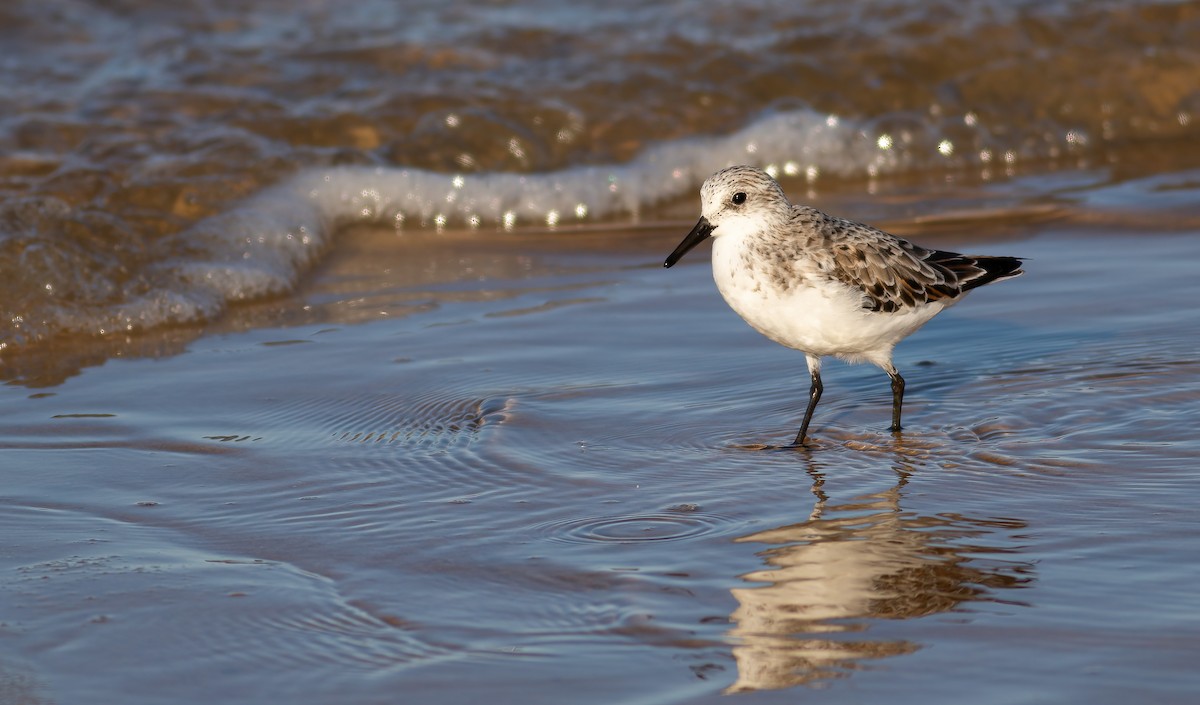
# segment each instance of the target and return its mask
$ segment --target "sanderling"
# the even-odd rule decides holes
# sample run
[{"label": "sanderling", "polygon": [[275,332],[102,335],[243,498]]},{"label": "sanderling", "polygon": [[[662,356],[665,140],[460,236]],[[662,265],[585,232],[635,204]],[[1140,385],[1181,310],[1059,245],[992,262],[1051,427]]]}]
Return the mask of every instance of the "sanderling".
[{"label": "sanderling", "polygon": [[894,346],[975,287],[1022,274],[1020,257],[973,256],[923,248],[870,226],[830,216],[813,208],[791,204],[777,182],[761,169],[736,165],[709,176],[701,188],[702,217],[663,264],[668,268],[699,243],[711,236],[713,277],[727,304],[754,328],[773,341],[805,353],[811,381],[808,405],[793,445],[804,445],[812,415],[823,391],[820,373],[822,357],[831,355],[849,362],[871,362],[888,372],[893,398],[891,432],[899,432],[905,381],[891,361]]}]

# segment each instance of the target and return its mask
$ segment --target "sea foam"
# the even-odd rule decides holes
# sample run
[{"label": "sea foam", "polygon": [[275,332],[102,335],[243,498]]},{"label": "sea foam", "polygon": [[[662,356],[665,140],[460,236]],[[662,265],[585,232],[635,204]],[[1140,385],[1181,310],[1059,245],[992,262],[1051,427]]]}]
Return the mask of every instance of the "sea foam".
[{"label": "sea foam", "polygon": [[19,343],[65,330],[102,334],[212,318],[232,303],[288,292],[331,245],[338,228],[355,223],[383,223],[399,229],[475,229],[498,232],[527,228],[562,228],[569,238],[571,224],[636,221],[647,209],[695,191],[710,173],[732,164],[754,164],[784,176],[865,175],[890,171],[903,164],[901,150],[883,149],[865,127],[835,117],[802,110],[770,114],[731,135],[682,140],[656,145],[625,164],[580,166],[547,173],[441,173],[409,168],[343,166],[302,171],[219,214],[154,243],[159,254],[139,276],[131,277],[120,300],[103,308],[57,309],[41,319],[42,329],[27,328],[3,343]]}]

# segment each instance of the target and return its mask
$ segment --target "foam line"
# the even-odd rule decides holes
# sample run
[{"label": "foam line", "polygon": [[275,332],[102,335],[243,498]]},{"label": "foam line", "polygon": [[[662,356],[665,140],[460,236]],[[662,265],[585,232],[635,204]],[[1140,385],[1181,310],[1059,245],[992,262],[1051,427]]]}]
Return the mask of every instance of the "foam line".
[{"label": "foam line", "polygon": [[866,130],[851,122],[803,110],[770,114],[732,135],[682,140],[654,146],[626,164],[576,167],[548,173],[446,174],[411,168],[341,167],[306,170],[238,204],[231,211],[208,218],[158,243],[160,255],[145,277],[136,277],[120,303],[104,312],[77,312],[58,322],[63,329],[109,332],[206,319],[219,314],[229,303],[287,292],[331,244],[331,236],[341,226],[356,223],[388,223],[400,228],[476,228],[500,231],[530,226],[543,227],[625,217],[636,220],[644,209],[694,192],[709,174],[728,165],[743,163],[777,169],[781,175],[828,174],[848,175],[876,173],[902,166],[902,154],[880,148]]}]

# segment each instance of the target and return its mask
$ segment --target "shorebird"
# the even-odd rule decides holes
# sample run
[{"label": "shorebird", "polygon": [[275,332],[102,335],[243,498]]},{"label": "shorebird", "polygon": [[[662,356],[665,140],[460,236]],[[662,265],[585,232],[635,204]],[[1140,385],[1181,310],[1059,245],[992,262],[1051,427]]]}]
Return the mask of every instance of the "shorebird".
[{"label": "shorebird", "polygon": [[905,381],[891,360],[894,346],[976,287],[1023,274],[1021,258],[1002,256],[975,256],[924,248],[873,227],[826,214],[814,208],[791,203],[778,183],[763,170],[747,166],[735,166],[716,172],[701,186],[702,215],[693,229],[663,262],[668,269],[699,243],[712,236],[712,268],[717,287],[730,307],[759,332],[777,343],[804,352],[811,378],[808,404],[793,446],[805,445],[810,422],[823,390],[820,373],[822,358],[830,355],[851,363],[870,362],[882,368],[890,377],[893,400],[890,432],[899,433]]}]

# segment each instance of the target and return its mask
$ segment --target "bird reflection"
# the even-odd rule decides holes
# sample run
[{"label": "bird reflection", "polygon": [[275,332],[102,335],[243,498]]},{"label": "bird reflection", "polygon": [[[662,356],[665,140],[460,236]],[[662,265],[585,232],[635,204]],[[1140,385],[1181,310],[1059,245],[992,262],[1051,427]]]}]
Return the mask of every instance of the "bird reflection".
[{"label": "bird reflection", "polygon": [[1032,580],[1032,563],[996,558],[1018,549],[985,545],[987,535],[1023,529],[1025,524],[1019,520],[974,519],[953,514],[922,516],[901,510],[901,500],[911,471],[899,466],[896,485],[887,490],[834,504],[825,494],[823,475],[811,470],[816,505],[808,520],[740,537],[739,542],[771,545],[759,554],[770,567],[741,576],[746,582],[762,584],[731,589],[739,605],[731,617],[738,679],[726,692],[778,689],[849,675],[867,660],[912,653],[922,646],[915,641],[866,638],[874,619],[908,619],[949,612],[968,601],[998,601],[997,590],[1023,587]]}]

